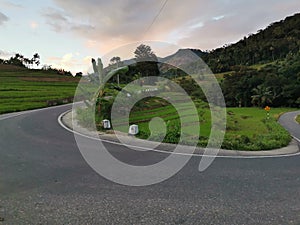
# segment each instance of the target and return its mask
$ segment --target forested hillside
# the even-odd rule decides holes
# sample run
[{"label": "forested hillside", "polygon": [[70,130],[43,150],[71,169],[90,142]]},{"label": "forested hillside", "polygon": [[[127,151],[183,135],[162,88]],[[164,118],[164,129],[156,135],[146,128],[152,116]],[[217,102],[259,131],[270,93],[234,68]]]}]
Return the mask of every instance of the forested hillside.
[{"label": "forested hillside", "polygon": [[296,14],[281,21],[270,24],[266,29],[260,30],[256,33],[244,38],[237,43],[229,45],[213,50],[202,55],[203,60],[206,62],[215,73],[223,72],[231,70],[231,66],[240,65],[249,65],[260,64],[285,59],[288,54],[295,54],[299,52],[300,48],[300,14]]},{"label": "forested hillside", "polygon": [[[266,29],[260,30],[255,34],[252,34],[236,43],[229,45],[207,52],[203,52],[199,50],[189,49],[203,59],[220,80],[221,85],[227,106],[242,107],[256,106],[261,107],[268,105],[277,107],[281,106],[296,107],[300,107],[300,14],[296,14],[281,21],[270,24]],[[182,49],[167,58],[167,61],[174,62],[180,65],[180,60],[186,59],[185,54],[187,50]],[[192,90],[193,84],[185,84],[189,82],[185,80],[179,83],[189,89],[189,93],[196,96],[193,97],[205,99],[200,90]],[[168,77],[172,77],[181,75],[180,70],[171,69],[164,74]]]},{"label": "forested hillside", "polygon": [[227,106],[256,106],[263,107],[267,105],[278,107],[280,106],[293,107],[300,107],[300,53],[295,54],[290,54],[283,60],[270,64],[258,69],[254,67],[253,68],[245,66],[235,66],[234,71],[224,76],[221,85]]}]

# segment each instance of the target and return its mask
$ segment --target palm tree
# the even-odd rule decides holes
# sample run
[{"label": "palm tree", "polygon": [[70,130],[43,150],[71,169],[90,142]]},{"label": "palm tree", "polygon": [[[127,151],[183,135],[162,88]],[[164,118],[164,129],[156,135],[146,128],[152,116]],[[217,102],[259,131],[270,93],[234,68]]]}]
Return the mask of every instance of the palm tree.
[{"label": "palm tree", "polygon": [[252,90],[252,92],[255,94],[251,96],[252,100],[251,102],[254,106],[258,106],[263,108],[264,107],[268,104],[271,104],[274,97],[270,87],[266,87],[262,85],[258,85],[257,87]]}]

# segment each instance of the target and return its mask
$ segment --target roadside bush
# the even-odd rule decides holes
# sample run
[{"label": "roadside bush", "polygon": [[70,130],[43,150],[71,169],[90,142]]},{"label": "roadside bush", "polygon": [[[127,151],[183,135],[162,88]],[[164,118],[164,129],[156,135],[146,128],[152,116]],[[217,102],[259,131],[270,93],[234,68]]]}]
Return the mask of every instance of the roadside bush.
[{"label": "roadside bush", "polygon": [[181,131],[180,125],[175,121],[172,121],[167,124],[167,133],[164,139],[164,142],[171,143],[178,143],[180,139]]},{"label": "roadside bush", "polygon": [[208,143],[208,137],[202,136],[199,137],[198,146],[201,147],[206,147]]},{"label": "roadside bush", "polygon": [[[149,133],[148,133],[143,130],[139,130],[139,133],[135,136],[141,139],[148,139],[149,135]],[[154,139],[153,141],[155,141]]]}]

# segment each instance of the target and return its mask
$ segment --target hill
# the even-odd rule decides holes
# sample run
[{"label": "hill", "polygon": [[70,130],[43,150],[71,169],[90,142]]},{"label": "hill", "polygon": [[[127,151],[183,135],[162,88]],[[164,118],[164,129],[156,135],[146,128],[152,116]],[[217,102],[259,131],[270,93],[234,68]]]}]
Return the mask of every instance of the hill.
[{"label": "hill", "polygon": [[248,65],[260,64],[285,59],[288,54],[294,54],[299,52],[300,48],[300,14],[296,14],[283,20],[271,24],[265,29],[259,30],[256,34],[252,34],[236,43],[213,50],[207,54],[203,54],[203,59],[211,68],[216,73],[223,72],[231,70],[230,66],[239,65]]},{"label": "hill", "polygon": [[51,71],[35,70],[17,66],[0,64],[0,114],[5,113],[25,110],[38,108],[67,103],[72,102],[79,78],[76,77],[60,75]]},{"label": "hill", "polygon": [[171,62],[179,65],[183,62],[189,62],[186,56],[187,51],[190,50],[202,58],[207,63],[214,73],[220,73],[230,71],[232,70],[231,66],[241,65],[248,66],[258,64],[264,64],[269,62],[273,62],[277,60],[282,60],[286,58],[288,54],[297,54],[300,50],[300,12],[283,20],[271,24],[265,29],[259,30],[256,34],[252,34],[247,37],[245,37],[236,43],[228,45],[224,45],[222,48],[218,48],[208,52],[204,52],[198,49],[181,49],[172,55],[168,56],[163,60],[166,62]]},{"label": "hill", "polygon": [[186,64],[194,62],[193,61],[190,56],[190,54],[191,52],[199,56],[200,57],[202,57],[205,53],[198,49],[180,49],[175,53],[162,59],[163,62],[168,63],[174,65],[181,65]]},{"label": "hill", "polygon": [[[245,107],[256,106],[263,107],[267,105],[278,107],[282,106],[291,107],[300,107],[300,14],[296,14],[283,20],[271,24],[265,29],[246,37],[234,44],[229,45],[207,52],[192,49],[192,51],[201,57],[208,65],[214,73],[219,73],[218,77],[226,102],[227,106],[236,107]],[[165,58],[165,62],[170,62],[180,64],[184,62],[189,62],[187,56],[191,49],[181,49],[172,55]],[[193,97],[206,99],[199,91],[191,89],[187,93],[199,93]],[[174,68],[165,73],[168,77],[172,78],[179,73],[174,71]],[[183,81],[179,80],[181,86],[193,87],[193,83],[186,85],[188,79]]]}]

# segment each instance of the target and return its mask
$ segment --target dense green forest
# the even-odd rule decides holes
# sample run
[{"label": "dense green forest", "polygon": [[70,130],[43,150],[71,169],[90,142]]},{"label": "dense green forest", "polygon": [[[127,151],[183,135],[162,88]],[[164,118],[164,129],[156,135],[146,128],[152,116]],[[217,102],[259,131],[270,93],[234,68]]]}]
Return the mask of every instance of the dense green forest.
[{"label": "dense green forest", "polygon": [[228,106],[258,106],[262,107],[269,105],[277,107],[281,106],[296,107],[300,107],[300,14],[299,13],[282,21],[271,24],[265,30],[261,30],[256,34],[242,40],[237,43],[230,46],[212,51],[206,59],[211,68],[216,72],[233,71],[223,77],[221,85]]},{"label": "dense green forest", "polygon": [[256,106],[263,107],[267,105],[278,107],[280,106],[295,107],[300,107],[300,53],[296,54],[289,54],[284,60],[269,64],[259,69],[243,66],[236,66],[231,74],[224,75],[224,79],[222,80],[221,85],[227,106],[241,107]]},{"label": "dense green forest", "polygon": [[[300,107],[300,14],[296,14],[281,21],[270,24],[266,29],[260,30],[255,34],[252,34],[236,43],[229,45],[207,52],[201,52],[200,50],[190,49],[205,61],[214,73],[221,75],[220,84],[228,107],[245,107],[254,106],[263,107],[267,105],[277,107],[281,106],[292,107]],[[193,96],[206,100],[202,92],[196,89],[196,85],[190,80],[180,81],[178,82],[187,88],[189,93]],[[180,71],[175,72],[170,69],[168,76],[174,74],[181,75]],[[183,54],[181,49],[177,54]]]},{"label": "dense green forest", "polygon": [[300,14],[296,14],[281,21],[270,24],[266,29],[259,30],[256,34],[252,34],[247,37],[245,37],[237,43],[225,46],[202,54],[201,57],[210,67],[215,73],[230,71],[232,66],[239,65],[244,65],[248,66],[250,65],[267,63],[285,59],[288,54],[297,54],[300,50]]}]

